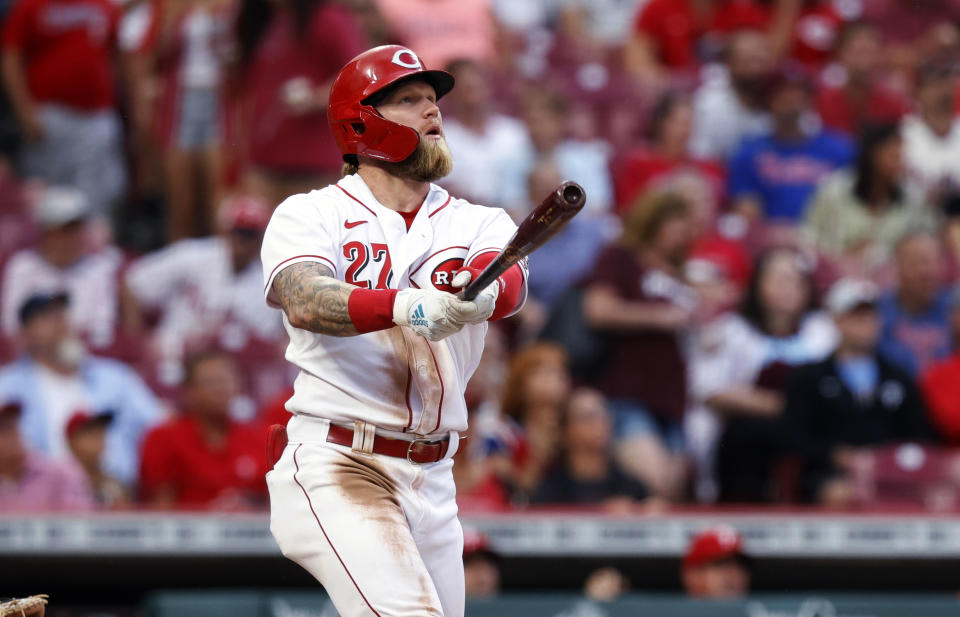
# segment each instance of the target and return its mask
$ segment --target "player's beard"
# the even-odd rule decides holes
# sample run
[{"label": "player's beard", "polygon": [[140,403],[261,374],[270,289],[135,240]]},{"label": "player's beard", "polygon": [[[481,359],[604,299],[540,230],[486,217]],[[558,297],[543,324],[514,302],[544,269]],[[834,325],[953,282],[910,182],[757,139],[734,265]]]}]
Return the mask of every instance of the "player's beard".
[{"label": "player's beard", "polygon": [[438,140],[428,139],[430,140],[421,139],[415,151],[404,161],[395,164],[395,172],[398,176],[421,182],[432,182],[446,176],[452,171],[453,165],[452,154],[445,140],[442,138]]}]

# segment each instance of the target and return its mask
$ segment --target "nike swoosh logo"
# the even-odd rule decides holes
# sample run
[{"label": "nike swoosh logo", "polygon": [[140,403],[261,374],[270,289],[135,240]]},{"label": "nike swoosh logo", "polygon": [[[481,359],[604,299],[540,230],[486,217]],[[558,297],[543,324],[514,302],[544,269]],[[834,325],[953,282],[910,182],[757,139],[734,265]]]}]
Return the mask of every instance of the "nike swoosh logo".
[{"label": "nike swoosh logo", "polygon": [[345,228],[350,229],[360,225],[369,222],[365,220],[361,220],[363,221],[356,221],[352,222],[346,220],[344,224]]}]

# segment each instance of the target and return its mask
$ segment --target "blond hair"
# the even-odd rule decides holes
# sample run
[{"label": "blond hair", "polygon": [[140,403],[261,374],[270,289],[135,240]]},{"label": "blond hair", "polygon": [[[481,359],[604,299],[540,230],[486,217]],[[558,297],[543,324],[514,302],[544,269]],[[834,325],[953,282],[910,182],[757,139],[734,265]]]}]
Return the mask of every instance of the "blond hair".
[{"label": "blond hair", "polygon": [[690,205],[684,197],[678,193],[667,191],[654,191],[643,194],[630,209],[625,219],[623,231],[620,242],[623,247],[633,250],[647,248],[657,235],[665,222],[673,218],[688,216],[690,209]]}]

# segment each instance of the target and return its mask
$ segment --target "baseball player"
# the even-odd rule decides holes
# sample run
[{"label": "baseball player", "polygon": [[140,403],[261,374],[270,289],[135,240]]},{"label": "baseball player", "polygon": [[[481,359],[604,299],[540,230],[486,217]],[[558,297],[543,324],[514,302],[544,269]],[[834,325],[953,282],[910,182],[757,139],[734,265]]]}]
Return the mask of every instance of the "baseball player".
[{"label": "baseball player", "polygon": [[520,309],[526,296],[526,265],[514,266],[470,302],[455,295],[493,259],[517,229],[505,212],[456,199],[434,183],[453,166],[436,102],[454,86],[454,78],[444,71],[426,70],[415,52],[400,46],[381,46],[360,54],[342,69],[331,88],[328,119],[346,164],[344,177],[336,184],[286,199],[276,210],[265,233],[262,251],[268,305],[281,308],[290,341],[286,357],[301,369],[286,407],[293,415],[286,429],[289,441],[267,477],[271,501],[271,530],[282,551],[321,581],[341,616],[463,616],[464,610],[463,537],[457,514],[451,459],[458,447],[458,434],[468,426],[463,390],[480,359],[487,321],[510,315]]}]

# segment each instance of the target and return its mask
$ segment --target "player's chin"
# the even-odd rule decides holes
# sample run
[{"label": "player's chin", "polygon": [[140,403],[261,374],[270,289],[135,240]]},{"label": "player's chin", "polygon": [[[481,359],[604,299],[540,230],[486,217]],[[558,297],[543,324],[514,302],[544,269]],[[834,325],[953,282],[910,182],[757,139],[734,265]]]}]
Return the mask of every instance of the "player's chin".
[{"label": "player's chin", "polygon": [[452,171],[453,165],[452,154],[443,136],[430,136],[421,140],[413,154],[399,165],[401,175],[417,181],[426,182],[432,182],[448,175]]}]

